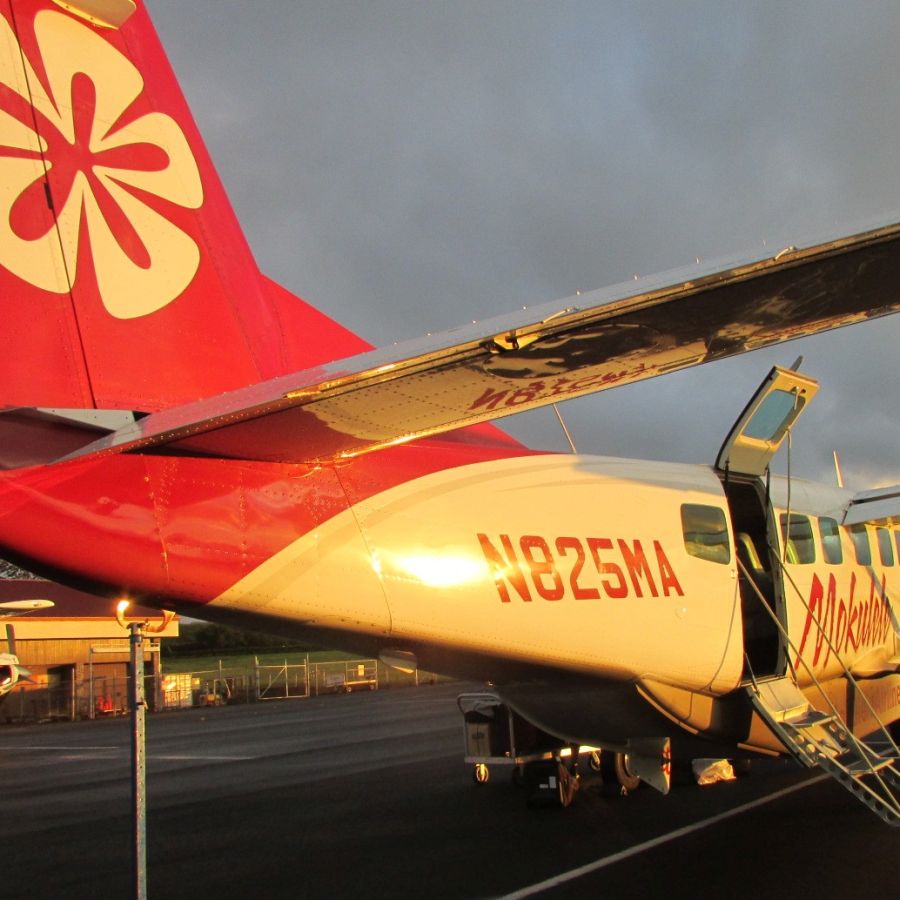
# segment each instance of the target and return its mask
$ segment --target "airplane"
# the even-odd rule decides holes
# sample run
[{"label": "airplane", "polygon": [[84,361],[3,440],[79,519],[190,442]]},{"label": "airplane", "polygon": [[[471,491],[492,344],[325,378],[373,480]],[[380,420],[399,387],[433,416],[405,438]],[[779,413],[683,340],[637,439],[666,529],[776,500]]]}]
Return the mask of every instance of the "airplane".
[{"label": "airplane", "polygon": [[[7,653],[0,653],[0,701],[11,692],[14,687],[22,680],[30,680],[31,671],[20,664],[16,651],[14,628],[8,623],[6,627]],[[40,599],[26,599],[0,602],[0,618],[22,615],[37,609],[47,608],[53,606],[52,601]]]},{"label": "airplane", "polygon": [[513,715],[556,742],[551,762],[564,807],[575,798],[581,749],[598,747],[625,786],[637,777],[667,793],[673,759],[789,754],[805,765],[820,765],[888,822],[898,823],[900,488],[855,492],[771,475],[769,462],[818,388],[798,367],[773,369],[740,417],[712,467],[530,450],[500,430],[493,420],[900,311],[900,223],[720,266],[706,265],[608,288],[378,350],[259,272],[144,7],[134,0],[0,0],[0,184],[0,283],[4,314],[0,358],[0,554],[18,566],[78,588],[220,622],[287,634],[384,660],[489,682]]}]

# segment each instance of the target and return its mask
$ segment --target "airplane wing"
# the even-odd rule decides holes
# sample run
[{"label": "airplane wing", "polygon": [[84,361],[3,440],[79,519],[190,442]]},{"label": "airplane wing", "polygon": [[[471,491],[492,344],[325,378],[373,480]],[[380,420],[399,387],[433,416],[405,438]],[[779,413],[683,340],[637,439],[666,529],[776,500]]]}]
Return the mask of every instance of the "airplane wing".
[{"label": "airplane wing", "polygon": [[857,493],[852,499],[845,513],[842,524],[847,525],[868,523],[886,525],[900,525],[900,485],[896,485]]},{"label": "airplane wing", "polygon": [[171,450],[236,458],[291,462],[344,458],[765,347],[900,310],[900,223],[802,248],[787,248],[773,257],[721,267],[697,267],[588,293],[515,314],[341,360],[318,368],[279,377],[221,395],[152,414],[66,457],[147,449],[165,444]]}]

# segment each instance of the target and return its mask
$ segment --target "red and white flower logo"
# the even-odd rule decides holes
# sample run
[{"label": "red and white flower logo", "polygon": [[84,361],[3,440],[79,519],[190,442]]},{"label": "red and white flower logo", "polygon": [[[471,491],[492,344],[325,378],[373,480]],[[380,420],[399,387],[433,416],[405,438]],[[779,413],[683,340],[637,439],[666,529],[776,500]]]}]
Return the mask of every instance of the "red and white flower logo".
[{"label": "red and white flower logo", "polygon": [[[199,267],[200,253],[195,241],[163,214],[169,204],[195,210],[204,202],[198,167],[180,126],[169,116],[155,111],[136,117],[128,112],[145,87],[140,73],[129,60],[88,27],[62,13],[43,11],[33,21],[43,80],[21,50],[7,21],[0,16],[0,264],[23,280],[48,292],[65,293],[77,282],[79,241],[89,242],[100,297],[108,313],[125,320],[153,313],[173,301],[191,282]],[[44,170],[51,179],[55,220],[49,213]]]}]

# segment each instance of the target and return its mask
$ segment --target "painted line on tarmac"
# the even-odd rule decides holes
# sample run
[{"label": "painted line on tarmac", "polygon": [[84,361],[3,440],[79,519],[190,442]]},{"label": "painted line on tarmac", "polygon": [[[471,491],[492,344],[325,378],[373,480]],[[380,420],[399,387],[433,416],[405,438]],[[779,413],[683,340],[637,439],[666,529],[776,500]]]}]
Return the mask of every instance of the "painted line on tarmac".
[{"label": "painted line on tarmac", "polygon": [[621,861],[718,823],[826,780],[832,776],[822,774],[801,783],[783,789],[755,800],[647,841],[535,884],[503,896],[500,900],[518,900],[533,896],[607,867]]},{"label": "painted line on tarmac", "polygon": [[17,745],[7,749],[18,751],[55,751],[76,752],[99,751],[118,751],[128,749],[115,745]]},{"label": "painted line on tarmac", "polygon": [[[80,759],[95,757],[99,759],[98,754],[106,755],[110,753],[127,754],[130,748],[112,745],[86,745],[78,746],[56,745],[20,745],[12,749],[21,752],[36,752],[40,751],[63,752],[67,754],[66,759]],[[261,758],[254,755],[219,755],[197,754],[157,754],[149,753],[146,758],[154,760],[173,761],[246,761]]]},{"label": "painted line on tarmac", "polygon": [[149,754],[147,758],[151,760],[174,761],[244,761],[259,759],[261,757],[250,755],[214,755],[192,754]]}]

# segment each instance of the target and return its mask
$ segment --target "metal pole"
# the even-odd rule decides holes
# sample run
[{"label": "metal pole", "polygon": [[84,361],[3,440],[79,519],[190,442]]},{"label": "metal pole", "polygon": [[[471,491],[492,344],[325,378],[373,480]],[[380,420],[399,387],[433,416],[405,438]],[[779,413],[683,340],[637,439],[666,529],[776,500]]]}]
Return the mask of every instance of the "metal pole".
[{"label": "metal pole", "polygon": [[132,790],[134,821],[134,834],[133,853],[134,895],[137,900],[147,900],[146,838],[146,801],[145,726],[146,704],[144,694],[143,622],[130,622],[129,626],[130,636],[130,655],[132,678],[130,689],[130,703],[132,715]]},{"label": "metal pole", "polygon": [[577,454],[577,450],[573,439],[556,403],[551,404],[554,411],[561,426],[567,441],[569,444],[572,454]]},{"label": "metal pole", "polygon": [[133,810],[133,853],[134,895],[137,900],[147,900],[146,807],[146,766],[145,759],[146,709],[144,675],[144,631],[157,634],[164,632],[176,614],[164,609],[162,622],[152,626],[146,621],[125,622],[125,612],[130,603],[126,597],[117,604],[116,619],[121,626],[129,631],[130,660],[132,677],[128,692],[132,718],[132,788]]}]

